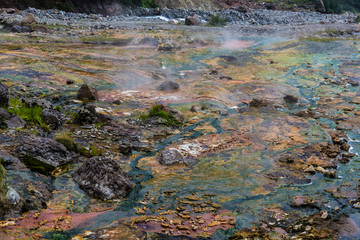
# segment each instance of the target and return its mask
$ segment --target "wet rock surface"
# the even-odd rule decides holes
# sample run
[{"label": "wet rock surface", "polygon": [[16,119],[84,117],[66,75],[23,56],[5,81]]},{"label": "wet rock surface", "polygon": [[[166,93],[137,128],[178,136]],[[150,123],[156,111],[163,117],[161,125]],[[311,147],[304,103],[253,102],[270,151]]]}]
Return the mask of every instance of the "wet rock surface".
[{"label": "wet rock surface", "polygon": [[53,170],[57,167],[68,163],[74,160],[74,154],[68,151],[65,146],[54,140],[49,138],[44,138],[32,136],[27,137],[23,137],[19,147],[17,148],[16,153],[23,162],[30,168],[38,171],[45,174]]},{"label": "wet rock surface", "polygon": [[119,199],[125,197],[130,192],[134,185],[126,174],[115,161],[107,158],[97,157],[93,157],[87,161],[74,172],[73,176],[75,180],[83,190],[94,197],[106,200]]}]

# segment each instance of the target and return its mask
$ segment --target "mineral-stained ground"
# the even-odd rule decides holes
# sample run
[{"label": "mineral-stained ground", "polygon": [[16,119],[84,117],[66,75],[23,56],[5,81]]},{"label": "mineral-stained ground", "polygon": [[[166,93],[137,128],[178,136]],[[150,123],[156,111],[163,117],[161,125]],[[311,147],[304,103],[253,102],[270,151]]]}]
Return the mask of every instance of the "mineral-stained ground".
[{"label": "mineral-stained ground", "polygon": [[[168,239],[356,239],[360,237],[360,194],[359,189],[360,117],[360,42],[348,32],[328,31],[316,36],[292,35],[291,31],[278,37],[275,30],[258,34],[242,34],[222,28],[206,31],[213,28],[158,27],[153,29],[146,25],[130,30],[93,30],[92,34],[84,35],[83,30],[54,29],[52,33],[17,34],[6,32],[0,33],[0,81],[9,88],[10,106],[5,108],[10,112],[25,104],[32,112],[25,126],[10,128],[10,122],[1,122],[0,139],[1,176],[2,190],[1,205],[0,239]],[[114,160],[131,181],[127,195],[116,199],[110,194],[106,195],[110,200],[99,199],[74,180],[79,167],[96,155],[103,156],[92,161],[100,161],[104,158]],[[77,100],[77,92],[84,83],[97,88],[98,100]],[[54,153],[56,159],[65,158],[60,164],[39,164],[40,156],[48,160]],[[93,185],[108,180],[107,174],[118,174],[107,171],[96,175]],[[43,138],[56,139],[68,149],[58,150]],[[174,81],[179,85],[171,90],[172,84],[165,85],[170,88],[160,91],[158,87],[166,81]],[[41,119],[37,121],[34,105],[42,109]],[[48,153],[37,149],[46,145]],[[155,113],[154,105],[163,109]]]}]

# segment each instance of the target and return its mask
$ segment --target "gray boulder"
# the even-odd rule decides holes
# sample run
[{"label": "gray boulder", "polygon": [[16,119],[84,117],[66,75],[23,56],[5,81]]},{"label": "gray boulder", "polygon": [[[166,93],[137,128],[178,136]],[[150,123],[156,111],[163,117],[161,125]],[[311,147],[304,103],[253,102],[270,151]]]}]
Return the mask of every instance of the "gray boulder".
[{"label": "gray boulder", "polygon": [[58,111],[50,109],[43,109],[41,113],[42,118],[44,122],[44,123],[51,126],[51,128],[56,129],[61,125],[61,118],[59,113],[58,112]]},{"label": "gray boulder", "polygon": [[157,90],[162,91],[174,91],[179,89],[180,88],[179,84],[173,81],[166,81],[161,84],[161,85],[157,87]]},{"label": "gray boulder", "polygon": [[8,111],[2,108],[0,108],[0,127],[5,128],[10,128],[14,129],[21,128],[25,127],[26,123],[26,121],[14,114],[9,113]]},{"label": "gray boulder", "polygon": [[73,177],[75,181],[79,184],[80,188],[90,195],[94,197],[99,198],[105,200],[110,200],[123,198],[133,189],[134,185],[126,174],[115,161],[107,158],[97,157],[93,157],[81,166],[74,171]]},{"label": "gray boulder", "polygon": [[199,18],[195,15],[191,15],[193,16],[187,16],[185,19],[185,25],[191,26],[194,25],[196,26],[201,24],[201,22]]},{"label": "gray boulder", "polygon": [[171,165],[185,163],[184,159],[180,152],[176,149],[172,148],[168,149],[166,149],[159,154],[157,158],[160,164],[167,165]]}]

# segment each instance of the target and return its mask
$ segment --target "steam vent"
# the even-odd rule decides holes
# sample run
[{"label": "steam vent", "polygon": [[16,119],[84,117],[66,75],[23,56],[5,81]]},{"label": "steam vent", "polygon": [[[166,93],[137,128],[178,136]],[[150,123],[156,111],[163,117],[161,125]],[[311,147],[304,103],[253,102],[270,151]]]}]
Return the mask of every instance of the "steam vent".
[{"label": "steam vent", "polygon": [[210,0],[104,0],[13,0],[0,0],[0,240],[228,240],[291,240],[341,240],[360,239],[360,0]]}]

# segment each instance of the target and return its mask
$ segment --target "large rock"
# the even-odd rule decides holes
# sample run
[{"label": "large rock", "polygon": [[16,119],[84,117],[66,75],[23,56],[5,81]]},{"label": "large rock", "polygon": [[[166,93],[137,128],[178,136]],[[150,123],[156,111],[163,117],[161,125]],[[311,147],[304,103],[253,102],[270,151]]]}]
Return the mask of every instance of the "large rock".
[{"label": "large rock", "polygon": [[9,102],[9,94],[8,87],[4,84],[1,82],[0,83],[0,106],[8,106]]},{"label": "large rock", "polygon": [[88,104],[79,110],[78,114],[75,119],[75,123],[77,123],[81,125],[92,124],[99,122],[103,122],[102,123],[110,121],[110,117],[106,115],[99,113],[96,112],[96,106],[92,104]]},{"label": "large rock", "polygon": [[10,128],[14,129],[21,128],[25,127],[26,123],[26,121],[14,114],[9,113],[8,111],[2,108],[0,108],[0,127],[3,128]]},{"label": "large rock", "polygon": [[51,128],[56,129],[61,125],[61,118],[59,113],[58,112],[58,111],[50,109],[43,109],[41,113],[42,119],[43,120],[45,124],[50,125]]},{"label": "large rock", "polygon": [[86,84],[83,84],[79,90],[77,94],[77,98],[80,99],[97,100],[99,99],[98,93],[95,87],[90,86]]},{"label": "large rock", "polygon": [[180,88],[179,84],[173,81],[166,81],[161,84],[161,85],[157,87],[157,90],[162,91],[174,91],[179,89]]},{"label": "large rock", "polygon": [[37,21],[35,17],[32,13],[27,13],[29,14],[25,15],[21,22],[21,25],[25,25],[27,26],[32,25],[37,23]]},{"label": "large rock", "polygon": [[94,197],[99,198],[104,200],[108,200],[119,199],[125,197],[133,189],[134,185],[124,171],[120,167],[116,162],[110,159],[101,157],[93,157],[84,164],[75,170],[73,177],[74,179],[85,192]]},{"label": "large rock", "polygon": [[180,152],[176,149],[172,148],[168,149],[166,149],[159,154],[157,158],[158,158],[159,163],[165,165],[171,165],[185,163],[184,159]]},{"label": "large rock", "polygon": [[187,16],[185,19],[185,25],[191,26],[194,25],[196,26],[201,24],[201,22],[199,18],[195,15],[191,16]]},{"label": "large rock", "polygon": [[21,160],[25,163],[27,167],[35,171],[45,174],[47,174],[52,171],[57,167],[66,164],[70,162],[74,159],[75,155],[67,150],[65,146],[58,142],[52,139],[48,138],[44,138],[32,136],[23,137],[22,141],[16,151],[16,153]]}]

